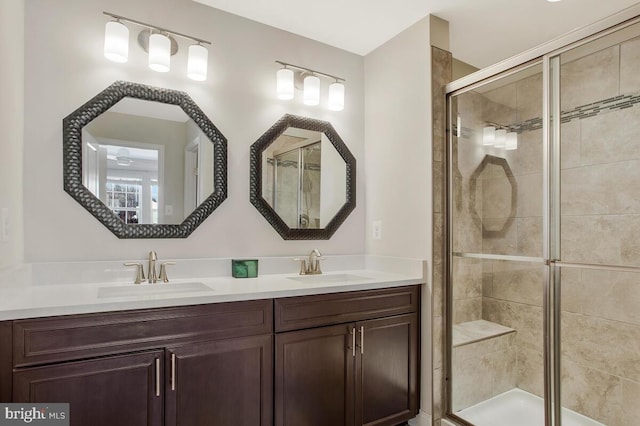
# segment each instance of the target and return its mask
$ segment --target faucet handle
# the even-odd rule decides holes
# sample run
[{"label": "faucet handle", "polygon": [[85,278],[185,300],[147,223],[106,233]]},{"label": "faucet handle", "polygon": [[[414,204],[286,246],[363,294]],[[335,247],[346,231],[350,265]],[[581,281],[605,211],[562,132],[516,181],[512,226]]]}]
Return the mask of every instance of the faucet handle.
[{"label": "faucet handle", "polygon": [[293,261],[299,261],[300,263],[300,268],[299,275],[306,275],[307,273],[306,259],[304,258],[294,258]]},{"label": "faucet handle", "polygon": [[124,263],[124,266],[134,266],[137,268],[136,271],[136,277],[134,281],[135,284],[141,284],[145,279],[144,272],[144,268],[142,263],[138,263],[132,262],[130,263]]},{"label": "faucet handle", "polygon": [[165,283],[169,282],[168,276],[166,270],[166,266],[169,265],[174,265],[177,263],[175,262],[163,262],[160,267],[160,271],[158,279],[164,282]]}]

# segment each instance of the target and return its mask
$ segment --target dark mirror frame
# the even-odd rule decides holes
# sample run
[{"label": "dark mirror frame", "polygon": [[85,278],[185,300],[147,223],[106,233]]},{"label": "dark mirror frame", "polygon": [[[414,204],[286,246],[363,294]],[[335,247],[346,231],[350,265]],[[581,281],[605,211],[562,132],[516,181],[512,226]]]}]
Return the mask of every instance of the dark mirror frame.
[{"label": "dark mirror frame", "polygon": [[[117,237],[122,239],[139,238],[186,238],[227,198],[227,140],[191,98],[185,92],[122,81],[117,81],[63,119],[63,172],[64,190],[68,193]],[[180,224],[128,224],[124,222],[100,200],[83,185],[82,170],[82,128],[99,116],[125,97],[177,105],[195,122],[214,145],[214,192],[203,202]]]},{"label": "dark mirror frame", "polygon": [[[284,240],[327,240],[332,236],[356,206],[356,160],[333,127],[329,122],[298,116],[286,114],[261,136],[250,148],[250,201],[280,235]],[[262,196],[262,152],[290,127],[321,132],[325,134],[346,164],[346,196],[345,203],[326,226],[320,229],[301,229],[289,227]]]}]

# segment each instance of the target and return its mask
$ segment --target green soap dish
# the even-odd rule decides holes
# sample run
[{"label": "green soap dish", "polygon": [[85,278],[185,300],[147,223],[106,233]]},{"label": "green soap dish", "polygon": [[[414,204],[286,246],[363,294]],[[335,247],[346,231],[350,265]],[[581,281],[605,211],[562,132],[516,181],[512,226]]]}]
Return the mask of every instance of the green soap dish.
[{"label": "green soap dish", "polygon": [[232,259],[232,276],[235,278],[254,278],[258,276],[258,259]]}]

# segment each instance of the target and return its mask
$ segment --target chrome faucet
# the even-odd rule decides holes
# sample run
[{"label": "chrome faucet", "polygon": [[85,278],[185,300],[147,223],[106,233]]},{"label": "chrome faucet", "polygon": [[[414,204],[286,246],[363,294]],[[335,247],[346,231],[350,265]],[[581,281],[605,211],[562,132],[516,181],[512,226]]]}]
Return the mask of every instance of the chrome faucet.
[{"label": "chrome faucet", "polygon": [[149,283],[157,283],[158,280],[156,268],[157,254],[155,251],[150,251],[148,261],[148,275],[147,273]]},{"label": "chrome faucet", "polygon": [[301,262],[299,275],[309,275],[322,274],[320,266],[320,260],[324,259],[318,249],[313,249],[309,254],[308,259],[300,258],[293,259]]}]

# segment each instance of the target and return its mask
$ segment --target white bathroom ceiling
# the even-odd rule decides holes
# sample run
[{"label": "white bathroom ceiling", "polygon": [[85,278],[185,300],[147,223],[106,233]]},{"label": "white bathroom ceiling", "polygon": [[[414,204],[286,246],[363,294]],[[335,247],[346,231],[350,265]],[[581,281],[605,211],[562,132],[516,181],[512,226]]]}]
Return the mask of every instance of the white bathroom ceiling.
[{"label": "white bathroom ceiling", "polygon": [[564,0],[553,3],[543,0],[297,0],[193,0],[207,5],[340,48],[361,55],[365,55],[430,13],[449,21],[451,50],[455,57],[480,68],[487,66],[585,25],[590,24],[637,3],[637,0]]}]

